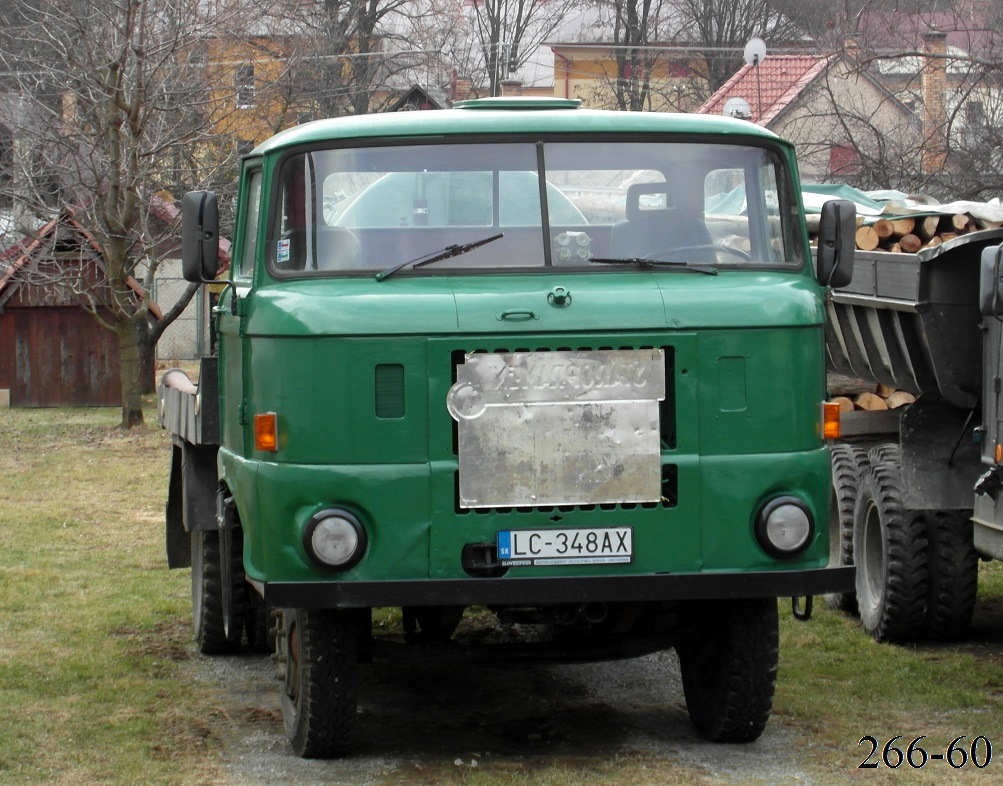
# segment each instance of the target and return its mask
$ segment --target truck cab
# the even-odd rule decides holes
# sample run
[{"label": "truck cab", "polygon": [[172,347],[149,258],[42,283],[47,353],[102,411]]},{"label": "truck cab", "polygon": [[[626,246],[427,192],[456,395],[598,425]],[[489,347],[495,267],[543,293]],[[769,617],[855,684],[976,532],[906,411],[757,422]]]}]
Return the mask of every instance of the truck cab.
[{"label": "truck cab", "polygon": [[[565,661],[631,657],[675,647],[680,658],[686,702],[695,727],[710,740],[741,743],[760,736],[769,715],[778,664],[777,599],[843,591],[853,585],[852,567],[829,567],[829,452],[823,435],[825,287],[845,277],[852,253],[852,211],[836,203],[823,220],[817,266],[811,263],[793,147],[755,124],[724,118],[585,110],[574,101],[488,99],[447,110],[323,120],[285,131],[258,146],[242,161],[232,262],[214,315],[219,355],[206,362],[197,388],[176,378],[161,385],[162,408],[176,445],[167,525],[172,566],[191,564],[196,637],[203,652],[232,651],[245,631],[258,642],[269,618],[283,682],[282,703],[289,739],[299,756],[335,756],[351,746],[358,665],[429,647],[486,662]],[[215,195],[195,191],[185,197],[185,267],[190,280],[217,281]],[[493,614],[510,630],[535,632],[499,646],[478,647],[453,635],[466,608]],[[373,632],[372,609],[401,608],[404,636],[388,641]]]}]

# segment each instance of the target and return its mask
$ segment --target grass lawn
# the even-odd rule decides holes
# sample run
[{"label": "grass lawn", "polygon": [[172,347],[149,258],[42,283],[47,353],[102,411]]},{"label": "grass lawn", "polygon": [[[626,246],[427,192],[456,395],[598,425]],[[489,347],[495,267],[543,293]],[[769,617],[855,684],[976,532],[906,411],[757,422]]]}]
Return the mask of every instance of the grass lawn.
[{"label": "grass lawn", "polygon": [[[210,692],[193,689],[185,662],[191,658],[188,571],[167,571],[163,545],[163,511],[167,484],[169,439],[148,414],[149,425],[126,433],[118,429],[118,409],[11,410],[0,413],[0,782],[16,784],[210,784],[226,778],[215,765],[222,742],[220,713]],[[908,647],[879,646],[863,634],[852,617],[819,608],[809,624],[797,623],[782,604],[781,674],[775,704],[775,720],[794,730],[808,768],[824,782],[899,783],[987,783],[997,780],[1003,764],[1003,575],[1000,563],[983,564],[975,631],[964,642]],[[881,749],[897,734],[903,753],[917,736],[928,753],[945,753],[952,740],[966,734],[965,749],[981,734],[1000,749],[990,767],[953,769],[944,761],[931,760],[922,768],[858,769],[871,748],[858,740],[873,735],[880,748],[871,761],[881,761]],[[628,759],[592,763],[599,782],[644,783],[650,767],[671,767],[671,763]],[[465,783],[546,783],[544,773],[495,777],[475,772],[464,776]],[[557,782],[580,783],[584,772],[561,779]]]},{"label": "grass lawn", "polygon": [[118,427],[118,409],[9,410],[0,412],[0,708],[0,782],[80,785],[95,783],[190,784],[211,783],[212,707],[178,677],[179,663],[191,657],[187,572],[168,572],[163,554],[163,508],[166,495],[168,440],[165,432],[153,424],[124,434]]}]

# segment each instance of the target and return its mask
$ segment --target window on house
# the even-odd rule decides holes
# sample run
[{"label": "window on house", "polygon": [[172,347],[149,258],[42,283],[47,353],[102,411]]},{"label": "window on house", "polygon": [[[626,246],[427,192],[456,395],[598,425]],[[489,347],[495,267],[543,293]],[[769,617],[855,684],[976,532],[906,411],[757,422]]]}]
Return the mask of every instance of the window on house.
[{"label": "window on house", "polygon": [[965,104],[965,110],[966,126],[974,128],[983,128],[986,124],[985,109],[982,101],[970,101]]},{"label": "window on house", "polygon": [[253,64],[244,64],[237,67],[235,80],[236,86],[237,108],[242,109],[250,108],[254,106],[255,93],[255,76]]},{"label": "window on house", "polygon": [[859,153],[852,143],[844,143],[846,144],[835,145],[830,149],[829,164],[829,170],[832,175],[843,176],[855,174],[859,173],[860,165],[860,160]]}]

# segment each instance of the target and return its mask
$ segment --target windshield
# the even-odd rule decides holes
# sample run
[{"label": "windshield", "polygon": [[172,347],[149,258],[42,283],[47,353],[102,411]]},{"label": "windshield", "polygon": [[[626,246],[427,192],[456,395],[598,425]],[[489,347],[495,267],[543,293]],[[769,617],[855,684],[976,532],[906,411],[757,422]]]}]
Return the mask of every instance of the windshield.
[{"label": "windshield", "polygon": [[[304,152],[287,157],[279,170],[277,205],[270,225],[269,264],[277,274],[369,274],[403,266],[407,275],[432,275],[455,268],[472,273],[503,269],[557,266],[596,270],[652,262],[694,263],[727,267],[800,267],[803,258],[790,182],[780,156],[762,147],[702,143],[623,140],[596,142],[479,142],[344,148]],[[464,243],[473,247],[429,266],[408,266],[409,262]],[[497,242],[474,245],[497,230]]]}]

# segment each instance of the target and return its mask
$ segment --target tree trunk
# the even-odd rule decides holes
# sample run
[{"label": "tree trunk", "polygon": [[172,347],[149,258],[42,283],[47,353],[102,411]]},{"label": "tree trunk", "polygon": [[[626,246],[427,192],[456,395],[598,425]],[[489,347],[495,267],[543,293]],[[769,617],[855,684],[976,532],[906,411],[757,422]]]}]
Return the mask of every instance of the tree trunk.
[{"label": "tree trunk", "polygon": [[142,393],[143,366],[141,362],[135,327],[131,319],[126,315],[120,315],[116,324],[116,334],[118,338],[120,370],[122,416],[120,426],[125,429],[143,425],[144,421]]},{"label": "tree trunk", "polygon": [[[156,349],[158,341],[163,331],[157,329],[149,317],[145,319],[137,321],[134,326],[139,361],[138,376],[142,394],[153,394],[156,390],[155,372],[156,364]],[[167,324],[174,321],[178,314],[174,313]]]}]

